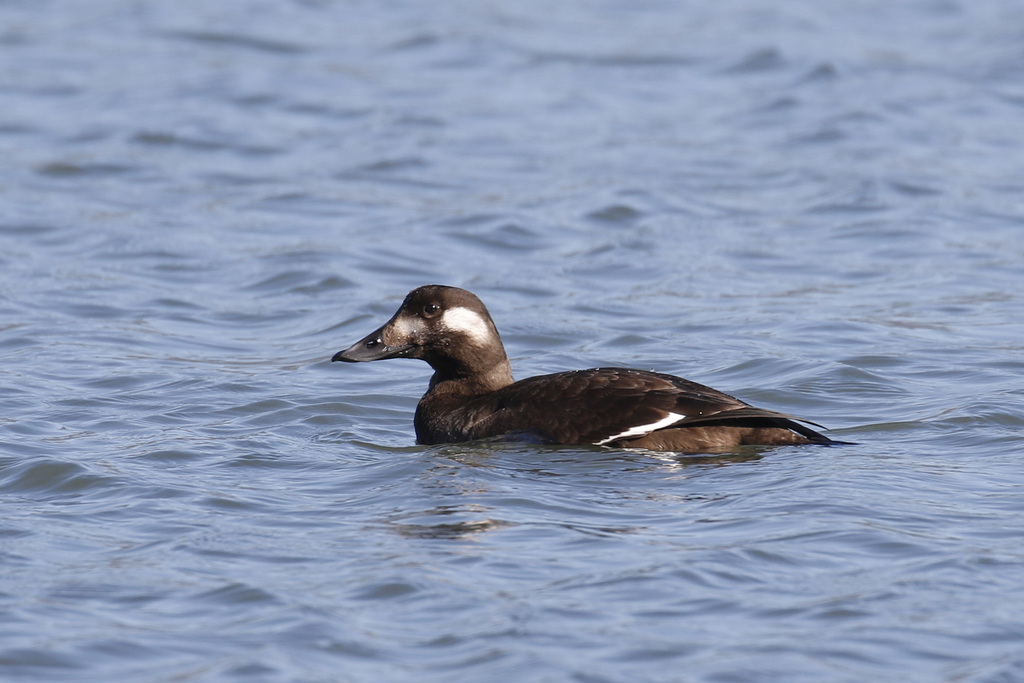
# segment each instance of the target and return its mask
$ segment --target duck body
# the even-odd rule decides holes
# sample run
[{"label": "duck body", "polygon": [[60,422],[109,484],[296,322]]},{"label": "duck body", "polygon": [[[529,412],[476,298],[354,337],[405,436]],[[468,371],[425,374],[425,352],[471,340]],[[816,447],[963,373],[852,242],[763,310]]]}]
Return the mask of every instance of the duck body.
[{"label": "duck body", "polygon": [[624,368],[608,367],[555,373],[514,381],[503,344],[487,309],[475,295],[463,289],[431,284],[411,291],[391,320],[355,344],[333,356],[332,361],[360,362],[400,357],[423,359],[435,369],[426,393],[418,404],[414,421],[418,444],[438,444],[490,439],[554,444],[593,445],[691,453],[717,451],[744,445],[839,444],[786,414],[758,408],[704,385],[666,374]]}]

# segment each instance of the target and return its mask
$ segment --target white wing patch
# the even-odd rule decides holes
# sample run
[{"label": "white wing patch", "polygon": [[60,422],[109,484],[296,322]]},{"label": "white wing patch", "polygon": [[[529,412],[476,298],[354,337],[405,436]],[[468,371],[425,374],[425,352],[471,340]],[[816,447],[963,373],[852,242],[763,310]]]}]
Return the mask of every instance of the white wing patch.
[{"label": "white wing patch", "polygon": [[483,317],[476,312],[464,307],[455,307],[444,311],[441,320],[443,327],[450,331],[463,333],[474,342],[480,345],[484,345],[493,341],[491,327]]},{"label": "white wing patch", "polygon": [[620,433],[602,440],[595,443],[595,445],[603,445],[621,439],[645,435],[662,428],[667,427],[685,418],[686,415],[669,412],[667,416],[651,424],[634,426]]}]

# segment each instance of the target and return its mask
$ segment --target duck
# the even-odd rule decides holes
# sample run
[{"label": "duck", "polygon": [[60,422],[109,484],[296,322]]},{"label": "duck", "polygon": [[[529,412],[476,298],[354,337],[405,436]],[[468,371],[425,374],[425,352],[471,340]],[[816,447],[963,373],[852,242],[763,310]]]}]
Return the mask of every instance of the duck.
[{"label": "duck", "polygon": [[670,374],[618,367],[602,367],[545,374],[516,381],[497,327],[483,302],[468,290],[444,285],[425,285],[410,291],[395,314],[386,323],[347,348],[334,354],[331,360],[356,363],[401,358],[424,360],[434,370],[426,392],[418,403],[413,419],[417,444],[432,445],[487,440],[636,449],[694,454],[724,451],[742,446],[829,445],[842,444],[811,428],[821,425],[776,411],[756,407],[721,391]]}]

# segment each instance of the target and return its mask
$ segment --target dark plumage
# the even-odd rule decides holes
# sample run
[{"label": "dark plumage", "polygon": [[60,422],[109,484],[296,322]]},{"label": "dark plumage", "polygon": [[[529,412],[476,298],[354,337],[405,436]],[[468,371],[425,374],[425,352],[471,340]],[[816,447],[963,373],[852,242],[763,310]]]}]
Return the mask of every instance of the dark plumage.
[{"label": "dark plumage", "polygon": [[399,357],[425,360],[435,370],[427,391],[417,406],[415,421],[417,441],[422,444],[450,443],[490,438],[560,444],[584,444],[692,453],[726,449],[740,445],[833,444],[838,443],[784,414],[755,407],[711,388],[672,375],[621,368],[599,368],[542,375],[515,382],[500,336],[484,304],[473,293],[453,287],[430,285],[412,290],[390,321],[351,347],[334,355],[332,361],[360,362]]}]

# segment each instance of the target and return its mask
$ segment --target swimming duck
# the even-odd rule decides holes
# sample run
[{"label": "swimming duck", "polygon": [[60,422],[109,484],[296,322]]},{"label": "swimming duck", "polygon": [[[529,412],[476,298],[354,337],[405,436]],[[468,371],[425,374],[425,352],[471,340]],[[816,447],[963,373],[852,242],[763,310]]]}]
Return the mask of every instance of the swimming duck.
[{"label": "swimming duck", "polygon": [[501,338],[488,310],[477,296],[461,288],[428,284],[410,292],[390,321],[333,357],[332,361],[361,362],[397,358],[425,360],[434,371],[427,391],[416,407],[414,423],[418,444],[452,443],[486,439],[633,448],[688,453],[719,451],[745,445],[840,444],[801,423],[817,424],[754,406],[712,388],[668,374],[616,367],[606,367],[555,373],[515,381]]}]

